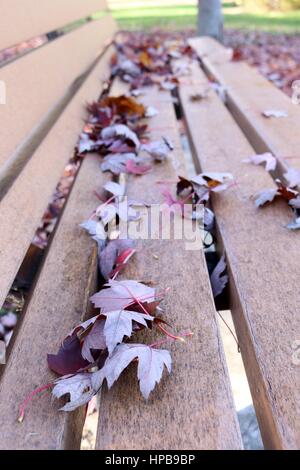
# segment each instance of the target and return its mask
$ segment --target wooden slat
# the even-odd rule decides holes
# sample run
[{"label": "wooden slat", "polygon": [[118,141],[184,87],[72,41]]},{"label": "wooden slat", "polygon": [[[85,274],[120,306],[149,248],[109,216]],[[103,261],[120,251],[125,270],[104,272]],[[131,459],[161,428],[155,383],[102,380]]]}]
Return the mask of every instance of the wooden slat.
[{"label": "wooden slat", "polygon": [[106,0],[9,0],[1,0],[0,3],[1,14],[0,19],[0,50],[1,50],[42,34],[50,32],[77,20],[88,17],[91,14],[107,8]]},{"label": "wooden slat", "polygon": [[[18,407],[30,391],[41,384],[45,384],[53,380],[55,376],[48,370],[46,353],[56,353],[65,334],[85,316],[89,306],[89,298],[95,287],[95,275],[97,268],[97,251],[94,243],[79,224],[88,218],[99,202],[93,192],[104,184],[109,177],[100,172],[99,155],[88,155],[83,161],[47,256],[15,340],[0,382],[0,425],[2,430],[0,448],[5,449],[75,449],[80,447],[81,431],[84,419],[84,408],[70,415],[59,412],[47,393],[33,400],[22,424],[17,423]],[[77,111],[83,107],[84,99],[96,98],[101,90],[100,79],[106,76],[109,69],[106,57],[97,67],[74,102],[70,105],[43,145],[45,158],[54,156],[58,151],[58,157],[70,156],[76,133],[80,132],[83,114]],[[39,200],[38,191],[44,186],[47,173],[46,163],[39,163],[43,168],[42,180],[35,180],[28,175],[28,179],[34,188],[30,198]],[[31,204],[25,209],[29,218]],[[51,166],[51,157],[47,163]]]},{"label": "wooden slat", "polygon": [[[197,53],[206,69],[213,75],[218,82],[225,86],[228,98],[227,103],[228,107],[243,130],[254,148],[258,152],[270,151],[279,157],[279,171],[285,171],[289,164],[300,169],[299,148],[300,107],[294,104],[290,98],[278,89],[266,79],[253,67],[244,62],[231,62],[229,52],[219,43],[211,38],[198,38],[190,39],[190,43]],[[284,118],[264,118],[261,112],[272,109],[286,111],[289,116]],[[287,161],[283,157],[297,157]]]},{"label": "wooden slat", "polygon": [[[124,274],[125,278],[153,281],[159,290],[169,287],[170,290],[166,296],[164,318],[168,321],[179,331],[193,330],[194,337],[187,340],[186,344],[176,344],[172,346],[173,370],[171,376],[165,375],[162,382],[152,394],[147,402],[142,398],[138,389],[135,366],[131,366],[109,391],[104,387],[101,397],[96,449],[188,449],[211,448],[216,449],[241,448],[241,441],[235,413],[223,350],[216,321],[215,312],[203,251],[186,251],[183,240],[148,240],[139,242],[138,252],[131,260]],[[177,173],[184,174],[183,156],[178,134],[172,101],[168,92],[148,91],[144,101],[154,106],[159,110],[159,114],[149,121],[151,139],[167,135],[176,146],[171,159],[163,164],[157,164],[149,174],[141,177],[129,177],[127,197],[154,203],[163,201],[156,181],[162,179],[174,179]],[[143,337],[136,335],[136,341],[144,341],[149,344],[155,340],[154,335],[146,333]]]},{"label": "wooden slat", "polygon": [[0,304],[1,306],[20,266],[53,192],[67,162],[72,155],[86,115],[85,106],[88,101],[92,101],[98,94],[101,87],[101,82],[105,81],[110,75],[109,61],[113,50],[109,48],[63,113],[44,141],[32,157],[9,191],[0,202],[0,225],[1,229],[0,246],[0,268],[1,272],[0,283]]},{"label": "wooden slat", "polygon": [[193,69],[191,80],[195,86],[180,84],[180,97],[195,153],[195,163],[199,171],[231,171],[237,180],[237,186],[213,198],[213,206],[217,219],[220,239],[225,247],[230,274],[231,308],[265,446],[269,448],[281,448],[296,449],[300,446],[299,393],[300,382],[299,367],[292,362],[292,343],[299,337],[300,323],[298,308],[300,297],[298,286],[300,273],[299,255],[300,251],[300,240],[298,234],[289,231],[284,227],[292,217],[291,211],[283,204],[278,203],[263,209],[256,209],[251,197],[256,191],[275,186],[273,180],[263,168],[243,163],[243,159],[252,154],[253,150],[218,97],[211,91],[208,98],[199,102],[192,102],[189,95],[207,89],[208,82],[197,64]]},{"label": "wooden slat", "polygon": [[0,140],[0,193],[5,181],[10,179],[12,174],[20,169],[49,129],[49,122],[56,111],[67,98],[71,97],[72,90],[71,86],[79,76],[85,73],[103,49],[104,45],[110,41],[116,29],[115,21],[108,16],[88,24],[83,27],[0,69],[0,78],[6,85],[7,104],[0,107],[0,116],[2,128],[2,135],[6,137]]}]

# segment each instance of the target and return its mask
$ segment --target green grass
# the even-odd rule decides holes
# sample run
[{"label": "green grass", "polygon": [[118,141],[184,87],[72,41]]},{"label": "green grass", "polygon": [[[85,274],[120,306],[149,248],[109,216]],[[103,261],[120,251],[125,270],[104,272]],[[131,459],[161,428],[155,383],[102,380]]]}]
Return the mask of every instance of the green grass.
[{"label": "green grass", "polygon": [[[122,29],[133,29],[142,30],[152,28],[175,28],[179,29],[190,28],[195,28],[197,11],[196,7],[191,5],[178,5],[180,6],[142,7],[134,9],[130,8],[117,10],[113,11],[113,15],[116,19]],[[227,5],[224,9],[224,15],[225,27],[231,28],[256,29],[272,32],[284,32],[291,33],[300,31],[300,11],[271,13],[250,13],[244,12],[242,8]]]}]

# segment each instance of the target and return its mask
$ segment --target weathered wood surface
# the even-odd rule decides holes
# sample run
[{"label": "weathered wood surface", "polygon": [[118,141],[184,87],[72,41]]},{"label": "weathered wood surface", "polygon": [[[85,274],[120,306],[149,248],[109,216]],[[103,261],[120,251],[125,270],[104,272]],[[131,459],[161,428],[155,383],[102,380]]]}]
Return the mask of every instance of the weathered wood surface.
[{"label": "weathered wood surface", "polygon": [[8,0],[0,0],[0,7],[1,12],[0,21],[0,50],[4,49],[40,35],[50,32],[79,19],[88,17],[91,14],[107,8],[106,0]]},{"label": "weathered wood surface", "polygon": [[19,268],[50,199],[66,164],[71,157],[86,115],[85,104],[96,98],[101,90],[101,84],[110,77],[110,69],[109,65],[112,49],[108,49],[63,113],[46,138],[34,154],[24,169],[0,203],[0,225],[1,229],[0,248],[0,267],[1,271],[0,284],[0,304],[1,306]]},{"label": "weathered wood surface", "polygon": [[[132,365],[109,391],[102,390],[96,449],[234,449],[242,447],[224,355],[216,320],[216,315],[206,265],[202,251],[186,251],[183,240],[146,240],[138,243],[138,253],[131,259],[124,275],[125,278],[152,281],[159,290],[170,288],[166,296],[164,318],[173,325],[177,332],[193,330],[194,334],[193,338],[188,338],[185,344],[177,343],[172,345],[173,371],[171,375],[164,375],[162,382],[152,394],[147,402],[140,396],[136,376],[136,365]],[[175,150],[167,162],[155,165],[151,173],[140,177],[133,176],[129,178],[127,190],[128,197],[153,203],[163,202],[157,181],[163,179],[176,179],[176,175],[185,173],[182,151],[172,102],[169,93],[147,90],[147,95],[143,100],[158,109],[159,114],[149,121],[151,139],[159,139],[164,135],[172,140]],[[141,336],[136,335],[135,341],[144,341],[150,345],[155,340],[150,332]]]},{"label": "weathered wood surface", "polygon": [[180,84],[180,97],[194,149],[195,163],[199,171],[231,171],[237,180],[237,186],[213,198],[213,206],[217,219],[219,238],[225,247],[230,276],[231,300],[231,308],[258,418],[265,446],[269,448],[297,449],[300,444],[300,411],[299,394],[300,382],[299,365],[293,364],[293,342],[299,338],[300,322],[298,307],[300,300],[298,285],[300,274],[299,254],[300,250],[300,241],[297,233],[289,231],[284,227],[291,219],[292,213],[284,204],[278,203],[262,209],[256,209],[251,198],[253,194],[262,189],[276,186],[271,177],[263,168],[243,163],[242,160],[253,154],[253,150],[218,97],[211,90],[207,99],[197,102],[190,101],[190,94],[208,89],[208,82],[197,64],[193,69],[191,81],[195,86]]},{"label": "weathered wood surface", "polygon": [[[289,165],[300,169],[299,146],[300,106],[293,103],[292,99],[283,93],[266,79],[253,67],[242,61],[232,63],[229,52],[219,43],[211,38],[190,39],[190,43],[196,51],[204,66],[227,90],[227,105],[254,148],[258,152],[272,151],[279,159],[279,170],[284,172]],[[288,116],[281,118],[265,118],[261,113],[267,110],[278,110],[287,112]],[[288,159],[284,157],[294,157]]]}]

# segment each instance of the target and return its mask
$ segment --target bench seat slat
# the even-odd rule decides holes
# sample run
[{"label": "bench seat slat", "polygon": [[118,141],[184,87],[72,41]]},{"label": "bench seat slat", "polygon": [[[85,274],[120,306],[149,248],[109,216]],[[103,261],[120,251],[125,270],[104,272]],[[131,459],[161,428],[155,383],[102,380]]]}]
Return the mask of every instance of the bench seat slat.
[{"label": "bench seat slat", "polygon": [[[206,38],[189,39],[190,43],[197,53],[206,69],[211,73],[216,80],[226,88],[227,94],[227,103],[228,107],[256,151],[260,153],[270,151],[279,158],[279,171],[286,171],[289,165],[300,169],[299,148],[300,107],[292,103],[292,99],[278,89],[265,78],[253,67],[244,62],[231,62],[229,52],[219,43],[213,39],[205,37]],[[268,110],[278,110],[287,112],[288,116],[283,118],[265,118],[261,113]],[[296,157],[285,161],[284,157]]]},{"label": "bench seat slat", "polygon": [[0,113],[2,136],[0,143],[0,194],[6,180],[11,178],[13,173],[17,173],[36,148],[49,128],[49,123],[53,125],[53,116],[59,114],[74,92],[72,86],[78,78],[86,73],[106,45],[112,38],[116,30],[116,25],[111,15],[96,21],[91,22],[79,29],[56,40],[10,64],[0,68],[0,79],[6,83],[6,105],[0,106]]},{"label": "bench seat slat", "polygon": [[106,0],[8,0],[1,0],[0,35],[0,50],[10,47],[37,36],[43,34],[50,32],[79,19],[88,17],[91,14],[107,8]]},{"label": "bench seat slat", "polygon": [[208,98],[198,102],[192,102],[190,97],[193,93],[207,90],[208,81],[197,64],[193,68],[191,80],[195,85],[180,84],[180,97],[194,150],[195,163],[200,171],[227,171],[233,173],[237,181],[237,185],[221,195],[213,197],[213,207],[217,220],[219,238],[225,247],[230,277],[231,299],[231,308],[258,418],[265,446],[269,448],[281,448],[296,449],[300,446],[299,395],[300,382],[299,367],[293,364],[293,342],[299,337],[300,325],[300,318],[298,314],[300,266],[299,260],[300,246],[299,236],[284,227],[292,217],[292,213],[285,205],[280,203],[261,209],[256,209],[251,196],[256,192],[265,188],[275,187],[273,180],[264,168],[244,163],[242,160],[253,154],[253,150],[223,104],[211,89]]},{"label": "bench seat slat", "polygon": [[[55,377],[47,368],[46,353],[56,353],[63,338],[89,311],[89,297],[94,291],[96,285],[97,255],[95,244],[79,224],[88,218],[99,202],[92,190],[103,186],[110,176],[100,173],[99,156],[90,154],[85,158],[80,169],[52,242],[36,285],[13,342],[13,346],[0,381],[0,426],[3,431],[0,444],[1,449],[62,449],[79,448],[84,417],[84,409],[69,415],[57,411],[48,393],[36,398],[31,404],[24,421],[20,426],[17,422],[18,407],[28,393],[36,387],[52,381]],[[58,151],[58,158],[71,156],[71,150],[82,127],[84,99],[95,99],[101,90],[101,79],[109,77],[110,69],[108,64],[111,53],[110,49],[99,63],[74,101],[70,105],[44,143],[44,156],[53,158]],[[62,131],[66,128],[71,130],[67,137]],[[44,181],[38,181],[38,188],[43,187]],[[34,181],[33,177],[28,177],[28,181]],[[65,142],[62,148],[57,144]],[[42,166],[46,178],[45,165]]]},{"label": "bench seat slat", "polygon": [[[171,375],[166,374],[146,403],[139,392],[136,376],[136,365],[131,366],[108,392],[104,386],[101,396],[96,449],[236,449],[242,447],[224,355],[216,320],[216,314],[203,251],[187,251],[183,240],[145,240],[139,242],[137,254],[131,259],[124,274],[125,278],[153,281],[155,286],[160,290],[170,287],[170,291],[166,294],[164,318],[172,324],[178,332],[192,330],[194,334],[193,338],[188,338],[185,344],[174,344],[171,348],[173,359],[173,371]],[[185,173],[182,150],[178,133],[173,104],[169,93],[146,89],[144,102],[157,108],[160,113],[149,121],[150,139],[160,139],[163,135],[170,138],[175,147],[170,160],[161,164],[156,164],[150,173],[141,177],[129,177],[127,192],[129,199],[142,200],[153,203],[163,202],[159,187],[156,182],[163,179],[175,179],[176,175]],[[134,341],[142,341],[148,344],[156,340],[155,335],[147,333],[136,335]]]},{"label": "bench seat slat", "polygon": [[66,164],[71,157],[86,115],[85,104],[95,99],[101,88],[101,83],[108,79],[110,75],[109,61],[112,53],[112,49],[108,49],[101,58],[99,63],[92,72],[51,130],[46,138],[34,154],[24,169],[0,203],[0,225],[1,229],[0,248],[0,267],[2,274],[0,278],[0,304],[1,306],[15,277],[45,210]]}]

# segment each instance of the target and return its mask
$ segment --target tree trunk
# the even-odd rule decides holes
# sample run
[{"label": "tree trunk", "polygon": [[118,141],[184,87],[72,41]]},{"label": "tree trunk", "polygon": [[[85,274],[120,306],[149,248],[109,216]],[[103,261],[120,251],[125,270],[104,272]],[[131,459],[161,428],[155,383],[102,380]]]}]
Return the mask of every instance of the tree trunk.
[{"label": "tree trunk", "polygon": [[222,41],[223,35],[223,18],[222,11],[221,0],[198,0],[198,34],[201,36],[211,36],[220,41]]}]

